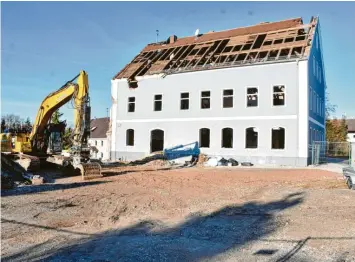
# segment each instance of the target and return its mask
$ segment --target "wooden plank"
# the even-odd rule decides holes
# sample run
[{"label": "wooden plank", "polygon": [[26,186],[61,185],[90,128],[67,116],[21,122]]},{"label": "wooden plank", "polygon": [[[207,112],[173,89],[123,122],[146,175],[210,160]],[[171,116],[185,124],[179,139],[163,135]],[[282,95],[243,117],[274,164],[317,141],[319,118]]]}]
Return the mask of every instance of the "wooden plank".
[{"label": "wooden plank", "polygon": [[[210,52],[213,46],[212,44],[209,48],[207,48],[205,52],[197,62],[194,66],[195,67],[198,65],[201,60],[205,57],[208,52]],[[215,50],[218,46],[218,45],[215,47]]]},{"label": "wooden plank", "polygon": [[191,46],[192,46],[194,45],[190,45],[188,46],[187,46],[186,50],[181,54],[179,58],[177,59],[176,60],[173,64],[172,62],[171,68],[172,67],[177,63],[180,61],[181,62],[185,60],[185,58],[182,60],[180,60],[180,57],[181,57],[186,53],[188,52],[188,54],[191,53],[194,48],[193,48],[189,51],[188,51]]},{"label": "wooden plank", "polygon": [[[277,45],[265,46],[258,49],[247,50],[241,51],[233,51],[226,53],[222,54],[225,55],[234,55],[247,53],[254,52],[258,52],[274,50],[289,48],[300,47],[305,46],[305,44],[306,40],[303,41],[293,42],[291,42]],[[302,44],[301,42],[302,42],[304,43]]]},{"label": "wooden plank", "polygon": [[154,72],[160,71],[164,71],[163,70],[165,67],[170,61],[171,60],[164,60],[162,61],[158,61],[153,64],[146,73],[146,75],[148,75]]},{"label": "wooden plank", "polygon": [[223,42],[226,40],[221,40],[219,44],[218,44],[216,48],[210,56],[206,61],[203,66],[205,66],[208,61],[209,60],[213,57],[215,53],[218,49],[222,43]]}]

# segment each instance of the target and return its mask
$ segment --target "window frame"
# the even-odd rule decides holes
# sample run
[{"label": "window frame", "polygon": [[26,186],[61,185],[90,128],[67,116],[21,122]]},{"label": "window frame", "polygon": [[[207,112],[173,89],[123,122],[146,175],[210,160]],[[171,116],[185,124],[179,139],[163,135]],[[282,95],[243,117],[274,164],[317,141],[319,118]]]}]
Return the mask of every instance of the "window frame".
[{"label": "window frame", "polygon": [[[127,102],[127,112],[130,113],[134,113],[136,108],[135,109],[136,97],[134,96],[130,97],[128,97]],[[130,107],[130,104],[133,104],[134,106],[134,107],[133,111],[129,111]],[[131,99],[129,98],[133,98],[135,100],[132,102],[128,101]]]},{"label": "window frame", "polygon": [[[246,108],[259,108],[259,86],[246,86],[245,89],[245,104]],[[257,88],[257,106],[248,106],[248,89],[251,88]]]},{"label": "window frame", "polygon": [[[200,110],[211,109],[212,107],[211,98],[212,94],[211,90],[200,90]],[[202,108],[202,99],[204,98],[208,98],[206,97],[202,97],[202,92],[209,92],[209,98],[208,96],[209,100],[209,107],[207,108]]]},{"label": "window frame", "polygon": [[[126,129],[126,146],[129,147],[133,147],[135,144],[135,130],[131,128],[127,128],[129,129]],[[133,131],[133,141],[132,146],[130,143],[129,145],[128,133],[129,131]]]},{"label": "window frame", "polygon": [[[243,133],[245,133],[244,137],[245,141],[244,145],[245,149],[250,150],[257,150],[259,145],[259,130],[255,133],[257,133],[257,136],[256,147],[247,147],[247,133],[248,129],[253,129],[253,128],[258,129],[258,128],[254,126],[255,127],[249,127],[245,128],[245,132]],[[252,131],[256,132],[254,130]]]},{"label": "window frame", "polygon": [[[154,94],[153,97],[153,111],[156,112],[161,112],[163,109],[163,94],[161,93],[157,94]],[[155,110],[155,103],[160,101],[161,103],[161,110]],[[158,95],[161,95],[161,100],[156,100],[156,98],[154,98]]]},{"label": "window frame", "polygon": [[313,76],[315,76],[315,57],[313,54],[313,59],[312,63],[313,67]]},{"label": "window frame", "polygon": [[[206,127],[201,127],[203,128],[199,128],[198,133],[199,131],[199,148],[210,148],[211,146],[211,129]],[[202,139],[201,138],[201,130],[202,130],[205,129],[209,131],[209,138],[208,147],[204,146],[201,146]]]},{"label": "window frame", "polygon": [[[278,126],[280,127],[272,127],[271,130],[271,150],[285,150],[286,148],[286,128],[284,127]],[[273,131],[278,129],[275,128],[279,128],[284,130],[284,142],[283,140],[284,147],[282,148],[273,148]]]},{"label": "window frame", "polygon": [[309,97],[310,95],[309,99],[310,103],[309,108],[310,106],[310,111],[314,112],[313,111],[313,91],[311,86],[309,86]]},{"label": "window frame", "polygon": [[[233,88],[225,88],[227,89],[222,89],[222,108],[225,109],[230,109],[234,108],[234,93],[235,93]],[[224,98],[228,98],[231,97],[232,99],[232,106],[230,107],[225,107],[224,104]],[[232,95],[224,95],[224,91],[226,90],[230,90],[232,91]]]},{"label": "window frame", "polygon": [[[221,131],[221,148],[226,149],[233,149],[234,147],[234,131],[232,127],[224,127],[226,128],[222,128]],[[231,130],[231,145],[232,146],[228,147],[223,146],[224,136],[224,130]]]},{"label": "window frame", "polygon": [[[272,101],[272,107],[282,107],[282,106],[286,107],[286,85],[272,85],[272,91],[271,95]],[[282,105],[274,105],[274,97],[273,99],[274,93],[274,87],[277,86],[284,86],[284,104]],[[280,92],[275,92],[278,93],[282,93]]]},{"label": "window frame", "polygon": [[316,93],[314,89],[313,91],[313,100],[314,98],[313,103],[313,112],[316,113]]},{"label": "window frame", "polygon": [[[180,111],[183,111],[190,110],[190,102],[189,104],[190,98],[190,92],[180,92]],[[183,100],[187,100],[188,104],[187,103],[188,107],[187,109],[183,109],[181,108],[182,106],[182,102]],[[182,94],[188,94],[188,98],[182,98]]]}]

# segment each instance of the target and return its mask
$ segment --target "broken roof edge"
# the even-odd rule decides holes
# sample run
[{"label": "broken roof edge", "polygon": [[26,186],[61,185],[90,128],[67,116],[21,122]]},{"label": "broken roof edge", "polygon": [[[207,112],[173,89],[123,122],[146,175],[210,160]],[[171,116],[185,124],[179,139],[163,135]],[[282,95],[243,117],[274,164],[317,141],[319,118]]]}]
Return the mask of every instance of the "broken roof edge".
[{"label": "broken roof edge", "polygon": [[[224,65],[217,66],[213,67],[199,68],[188,69],[174,72],[170,72],[166,70],[162,72],[153,73],[150,75],[138,76],[134,79],[138,82],[149,79],[160,78],[164,78],[169,75],[175,75],[185,73],[190,73],[194,72],[199,73],[212,70],[222,70],[233,69],[242,67],[255,66],[259,66],[271,64],[288,63],[303,61],[307,61],[309,59],[309,55],[304,57],[291,57],[290,59],[280,60],[270,60],[262,62],[259,61],[240,64]],[[117,82],[130,82],[129,78],[121,78],[117,79],[111,80],[112,83]]]}]

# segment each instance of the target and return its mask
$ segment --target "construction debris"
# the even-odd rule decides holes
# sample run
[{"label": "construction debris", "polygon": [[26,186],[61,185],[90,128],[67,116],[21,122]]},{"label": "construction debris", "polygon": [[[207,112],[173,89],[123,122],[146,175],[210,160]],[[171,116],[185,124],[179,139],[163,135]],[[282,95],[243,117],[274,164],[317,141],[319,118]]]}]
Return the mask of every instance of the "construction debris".
[{"label": "construction debris", "polygon": [[159,74],[167,75],[168,74],[237,66],[242,66],[246,64],[272,62],[286,60],[295,60],[307,57],[309,54],[318,18],[313,16],[309,24],[303,24],[302,18],[298,18],[271,23],[267,22],[252,26],[233,29],[224,31],[199,34],[195,36],[179,38],[176,36],[171,36],[168,40],[156,43],[149,44],[127,65],[117,74],[115,75],[114,79],[120,79],[127,78],[132,88],[137,87],[137,77],[148,75]]}]

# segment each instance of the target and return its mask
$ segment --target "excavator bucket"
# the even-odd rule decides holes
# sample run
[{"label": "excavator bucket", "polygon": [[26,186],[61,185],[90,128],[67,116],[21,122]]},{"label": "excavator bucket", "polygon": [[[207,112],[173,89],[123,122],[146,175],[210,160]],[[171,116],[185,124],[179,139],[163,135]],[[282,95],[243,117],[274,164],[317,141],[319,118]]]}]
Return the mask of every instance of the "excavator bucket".
[{"label": "excavator bucket", "polygon": [[79,168],[81,172],[82,180],[88,180],[98,178],[103,176],[101,173],[101,167],[99,163],[94,162],[92,163],[83,163],[79,165]]}]

